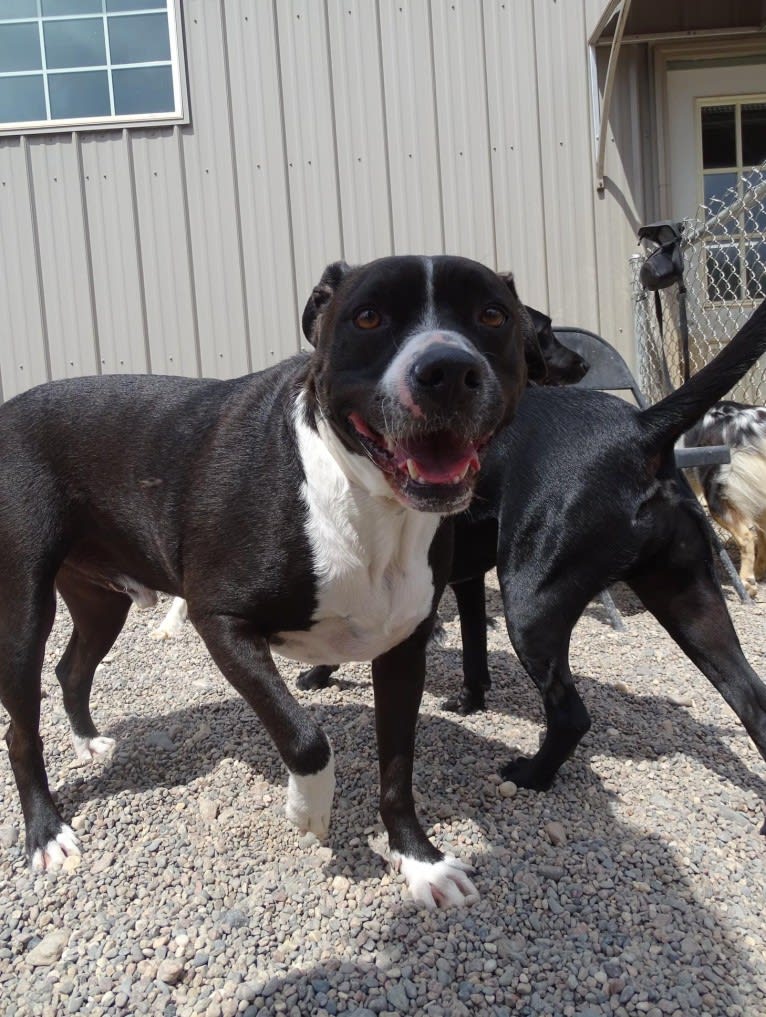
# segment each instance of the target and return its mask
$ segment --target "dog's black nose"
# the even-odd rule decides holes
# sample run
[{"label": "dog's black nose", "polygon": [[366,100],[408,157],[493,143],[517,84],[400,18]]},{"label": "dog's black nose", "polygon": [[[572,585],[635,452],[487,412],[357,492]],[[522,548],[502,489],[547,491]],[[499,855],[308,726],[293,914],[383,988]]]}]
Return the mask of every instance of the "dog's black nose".
[{"label": "dog's black nose", "polygon": [[477,395],[482,388],[484,373],[482,360],[474,353],[464,348],[440,343],[430,346],[418,356],[411,368],[410,375],[413,394],[425,396],[444,404],[461,403]]}]

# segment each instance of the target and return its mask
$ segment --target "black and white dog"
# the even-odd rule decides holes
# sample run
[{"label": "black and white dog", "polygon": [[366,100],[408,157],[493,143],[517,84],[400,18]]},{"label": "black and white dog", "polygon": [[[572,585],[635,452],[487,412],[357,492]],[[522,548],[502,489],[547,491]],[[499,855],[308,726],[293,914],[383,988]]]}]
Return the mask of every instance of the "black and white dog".
[{"label": "black and white dog", "polygon": [[[587,372],[588,366],[580,355],[562,345],[556,337],[552,327],[552,319],[542,312],[525,304],[520,310],[521,322],[529,385],[558,386],[574,384],[582,379]],[[188,616],[187,606],[182,597],[175,597],[161,623],[150,632],[151,638],[161,640],[173,638],[180,630]],[[313,320],[309,315],[304,317],[304,329],[309,339]],[[317,687],[311,683],[306,687]]]},{"label": "black and white dog", "polygon": [[[709,364],[671,395],[644,411],[598,390],[532,388],[521,400],[513,426],[498,436],[487,456],[471,508],[456,518],[451,581],[458,605],[463,646],[464,686],[444,707],[464,715],[482,708],[490,679],[488,671],[484,575],[496,566],[509,636],[518,657],[542,695],[546,721],[545,737],[535,756],[510,760],[500,771],[521,787],[545,791],[591,725],[588,712],[575,687],[568,660],[572,630],[591,599],[618,579],[626,582],[735,712],[762,756],[766,759],[766,687],[744,657],[717,580],[707,524],[697,502],[674,464],[674,443],[713,403],[730,390],[766,349],[766,306],[764,302],[726,348]],[[303,688],[324,687],[335,667],[314,667],[298,681]]]},{"label": "black and white dog", "polygon": [[444,257],[390,257],[353,269],[341,262],[329,266],[305,307],[303,326],[315,349],[262,372],[231,381],[125,376],[76,379],[50,383],[24,393],[0,408],[0,698],[11,719],[6,741],[26,823],[26,847],[33,869],[56,868],[79,847],[50,796],[39,734],[40,676],[45,644],[54,619],[56,588],[67,603],[75,628],[56,670],[78,753],[84,757],[109,749],[90,718],[89,695],[95,670],[121,630],[132,601],[151,599],[154,589],[185,597],[192,620],[218,667],[261,718],[289,771],[287,816],[301,829],[327,834],[334,788],[334,755],[325,733],[295,701],[274,666],[270,649],[300,661],[372,660],[381,789],[380,809],[395,864],[400,865],[414,897],[426,905],[459,903],[475,891],[460,860],[443,857],[427,838],[415,813],[411,784],[417,715],[425,674],[425,646],[450,567],[452,526],[443,519],[469,505],[485,447],[512,417],[527,378],[521,308],[511,280],[467,259]]},{"label": "black and white dog", "polygon": [[696,493],[704,496],[709,510],[714,519],[734,537],[740,552],[740,577],[749,594],[754,597],[758,594],[757,583],[766,577],[766,407],[748,405],[732,401],[721,401],[711,408],[683,439],[687,446],[698,446],[724,444],[729,446],[731,454],[730,463],[696,468],[688,472]]}]

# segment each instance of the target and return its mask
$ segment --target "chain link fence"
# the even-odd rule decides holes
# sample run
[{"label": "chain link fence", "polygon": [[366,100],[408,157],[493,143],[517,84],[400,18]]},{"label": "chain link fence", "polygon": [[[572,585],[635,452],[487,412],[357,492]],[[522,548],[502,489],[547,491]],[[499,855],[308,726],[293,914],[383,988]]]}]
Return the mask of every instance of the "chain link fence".
[{"label": "chain link fence", "polygon": [[[639,273],[648,251],[631,259],[634,324],[638,352],[640,385],[648,400],[654,403],[684,381],[683,301],[685,305],[688,333],[688,353],[690,373],[694,373],[713,358],[750,315],[754,307],[766,297],[766,166],[765,162],[743,174],[736,185],[699,208],[696,217],[682,221],[685,296],[677,284],[656,293],[645,292],[639,280]],[[734,389],[729,397],[747,403],[766,405],[766,356],[748,374]]]}]

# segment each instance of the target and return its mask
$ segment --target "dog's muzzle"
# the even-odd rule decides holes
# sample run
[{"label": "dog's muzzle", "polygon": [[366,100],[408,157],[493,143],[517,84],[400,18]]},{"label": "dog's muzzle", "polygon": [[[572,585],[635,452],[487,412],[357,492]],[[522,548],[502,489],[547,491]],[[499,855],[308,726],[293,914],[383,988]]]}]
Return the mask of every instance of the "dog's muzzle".
[{"label": "dog's muzzle", "polygon": [[460,511],[469,503],[480,466],[480,455],[499,422],[499,408],[503,405],[499,385],[484,357],[466,339],[454,333],[426,332],[414,336],[401,348],[385,373],[380,388],[380,415],[366,416],[354,411],[348,419],[368,455],[385,474],[398,499],[411,507],[445,513]]}]

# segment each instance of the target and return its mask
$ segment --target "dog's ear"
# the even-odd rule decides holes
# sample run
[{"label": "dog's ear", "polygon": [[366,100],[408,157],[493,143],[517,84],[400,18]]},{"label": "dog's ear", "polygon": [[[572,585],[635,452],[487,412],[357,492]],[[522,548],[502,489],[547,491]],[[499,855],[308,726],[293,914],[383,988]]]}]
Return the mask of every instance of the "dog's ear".
[{"label": "dog's ear", "polygon": [[524,354],[527,368],[528,382],[536,384],[545,384],[548,376],[548,368],[533,321],[525,305],[521,302],[516,289],[513,273],[499,273],[500,277],[508,287],[517,306],[517,310],[524,343]]},{"label": "dog's ear", "polygon": [[520,299],[517,292],[513,272],[500,272],[498,274],[500,278],[508,287],[514,299],[520,303]]},{"label": "dog's ear", "polygon": [[352,270],[345,261],[339,260],[327,266],[322,275],[319,282],[314,288],[305,306],[302,316],[302,329],[305,337],[312,346],[316,346],[319,325],[322,313],[344,277]]}]

